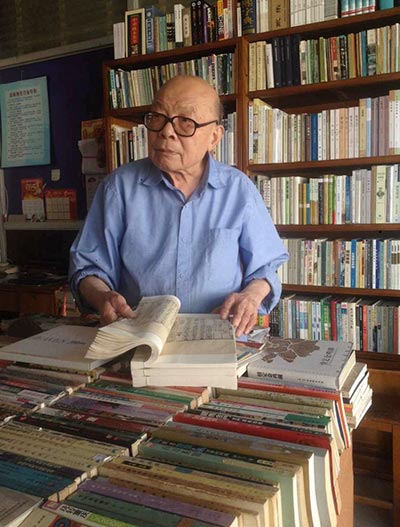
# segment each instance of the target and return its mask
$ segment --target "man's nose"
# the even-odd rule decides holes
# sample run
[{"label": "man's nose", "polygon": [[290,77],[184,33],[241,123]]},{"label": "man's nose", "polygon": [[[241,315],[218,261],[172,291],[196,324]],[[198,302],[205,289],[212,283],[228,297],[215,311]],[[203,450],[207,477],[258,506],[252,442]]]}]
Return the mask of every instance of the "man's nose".
[{"label": "man's nose", "polygon": [[175,130],[171,121],[167,121],[160,133],[165,136],[168,137],[166,136],[176,135],[176,134]]}]

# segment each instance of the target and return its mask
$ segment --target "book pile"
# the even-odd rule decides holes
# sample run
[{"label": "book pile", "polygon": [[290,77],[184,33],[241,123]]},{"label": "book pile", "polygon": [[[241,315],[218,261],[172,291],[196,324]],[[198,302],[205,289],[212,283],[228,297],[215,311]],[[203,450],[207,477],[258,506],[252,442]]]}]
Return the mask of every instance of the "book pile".
[{"label": "book pile", "polygon": [[249,383],[253,382],[251,378],[289,392],[296,391],[306,393],[313,397],[319,390],[326,394],[326,398],[336,398],[338,406],[346,417],[347,427],[356,428],[372,403],[372,391],[368,381],[369,376],[366,364],[356,363],[356,356],[351,343],[332,341],[319,341],[274,337],[270,337],[264,347],[264,353],[262,357],[249,365],[247,372],[250,379],[242,381]]},{"label": "book pile", "polygon": [[19,419],[29,424],[50,430],[54,430],[89,440],[99,441],[126,448],[132,456],[136,454],[139,443],[145,439],[153,430],[171,420],[176,413],[191,408],[197,407],[199,403],[207,401],[209,397],[209,389],[201,388],[169,388],[161,389],[154,388],[138,389],[101,380],[94,382],[83,388],[54,402],[51,406],[39,409],[33,414]]},{"label": "book pile", "polygon": [[[99,368],[98,379],[80,385],[26,415],[19,416],[0,427],[0,484],[45,501],[22,522],[21,527],[50,527],[67,519],[76,527],[111,524],[120,527],[148,526],[223,527],[299,527],[336,526],[342,500],[338,484],[341,456],[351,444],[349,426],[357,426],[370,403],[371,395],[366,367],[357,363],[350,344],[267,338],[260,334],[259,341],[238,343],[239,355],[252,358],[247,366],[248,376],[242,376],[235,387],[205,388],[192,386],[178,387],[133,387],[130,375],[132,353],[125,354],[118,367]],[[39,392],[41,367],[4,363],[3,369],[36,383]],[[130,338],[119,339],[120,349],[132,342]]]},{"label": "book pile", "polygon": [[26,423],[13,421],[0,427],[0,485],[41,498],[58,500],[63,499],[76,490],[78,483],[97,474],[98,466],[107,460],[119,455],[128,454],[128,449],[96,441],[79,438],[60,432],[40,428]]},{"label": "book pile", "polygon": [[0,368],[0,423],[4,423],[18,416],[27,415],[39,409],[52,403],[61,397],[72,392],[90,380],[90,376],[81,373],[48,369],[33,365],[31,366],[13,363],[9,361]]}]

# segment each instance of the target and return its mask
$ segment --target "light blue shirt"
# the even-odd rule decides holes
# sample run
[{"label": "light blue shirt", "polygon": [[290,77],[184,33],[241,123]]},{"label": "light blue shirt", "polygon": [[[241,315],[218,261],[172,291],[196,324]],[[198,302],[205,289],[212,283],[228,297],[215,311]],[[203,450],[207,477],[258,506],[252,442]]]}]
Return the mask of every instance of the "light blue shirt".
[{"label": "light blue shirt", "polygon": [[181,312],[209,312],[221,305],[228,294],[239,291],[253,279],[266,279],[273,290],[264,300],[262,312],[269,312],[278,301],[281,293],[281,285],[276,272],[278,267],[287,260],[288,256],[258,191],[249,178],[237,169],[217,162],[209,155],[209,163],[201,184],[188,200],[148,158],[122,166],[107,177],[98,189],[84,225],[71,248],[70,271],[70,282],[73,294],[81,308],[86,308],[78,292],[79,281],[94,274],[125,297],[131,306],[136,306],[142,296],[173,294],[181,300]]}]

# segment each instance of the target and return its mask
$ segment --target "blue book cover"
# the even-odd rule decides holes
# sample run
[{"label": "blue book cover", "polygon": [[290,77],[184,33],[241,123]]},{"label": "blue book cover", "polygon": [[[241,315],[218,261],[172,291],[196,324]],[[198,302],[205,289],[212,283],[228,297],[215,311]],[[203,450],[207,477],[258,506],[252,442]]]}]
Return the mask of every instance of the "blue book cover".
[{"label": "blue book cover", "polygon": [[316,113],[312,113],[311,116],[311,160],[314,161],[318,160],[318,114]]},{"label": "blue book cover", "polygon": [[367,66],[367,34],[366,30],[362,30],[359,35],[360,41],[360,45],[361,49],[360,53],[361,61],[361,76],[365,77],[368,75]]},{"label": "blue book cover", "polygon": [[394,0],[379,0],[379,9],[381,10],[386,9],[390,9],[396,6]]},{"label": "blue book cover", "polygon": [[164,14],[157,6],[153,5],[148,5],[150,6],[145,7],[145,32],[146,38],[145,42],[146,48],[146,53],[153,53],[156,51],[155,46],[155,38],[154,21],[156,16],[160,16]]}]

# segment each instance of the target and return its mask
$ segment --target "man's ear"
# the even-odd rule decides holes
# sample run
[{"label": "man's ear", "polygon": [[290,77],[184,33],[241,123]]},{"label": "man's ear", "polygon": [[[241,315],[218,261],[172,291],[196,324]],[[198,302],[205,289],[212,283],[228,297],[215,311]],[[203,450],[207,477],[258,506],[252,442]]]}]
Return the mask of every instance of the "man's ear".
[{"label": "man's ear", "polygon": [[212,152],[215,148],[222,138],[224,134],[224,130],[223,126],[220,124],[215,126],[211,135],[209,151]]}]

